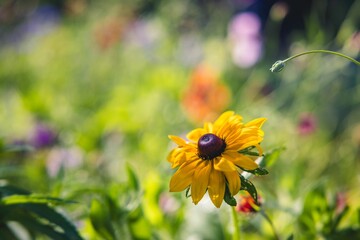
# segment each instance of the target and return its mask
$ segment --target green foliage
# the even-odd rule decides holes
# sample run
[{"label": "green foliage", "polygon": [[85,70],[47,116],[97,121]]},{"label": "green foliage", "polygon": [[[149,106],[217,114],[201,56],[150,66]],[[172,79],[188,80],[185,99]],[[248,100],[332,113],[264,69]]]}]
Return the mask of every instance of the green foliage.
[{"label": "green foliage", "polygon": [[286,150],[285,147],[277,147],[279,148],[275,148],[270,151],[265,153],[263,159],[260,163],[260,166],[264,166],[271,167],[279,158],[282,152]]},{"label": "green foliage", "polygon": [[302,212],[299,216],[298,223],[299,231],[304,237],[313,238],[321,237],[327,239],[345,239],[354,238],[356,239],[360,237],[360,226],[347,227],[341,226],[341,222],[349,213],[349,206],[345,203],[341,202],[333,196],[327,194],[323,187],[318,187],[310,191],[306,196]]},{"label": "green foliage", "polygon": [[110,211],[108,204],[105,204],[96,199],[93,199],[91,203],[90,210],[90,219],[91,223],[96,231],[102,238],[107,239],[114,239],[116,236],[113,228],[111,224],[111,220]]},{"label": "green foliage", "polygon": [[236,206],[237,202],[235,198],[232,196],[231,195],[230,191],[227,185],[226,186],[225,191],[224,200],[228,205],[232,206]]},{"label": "green foliage", "polygon": [[257,168],[253,170],[249,170],[241,169],[252,174],[256,176],[268,175],[266,174],[270,173],[264,168]]},{"label": "green foliage", "polygon": [[252,182],[241,175],[240,174],[241,182],[241,186],[240,190],[244,190],[248,192],[255,201],[257,204],[258,202],[258,194],[256,188]]},{"label": "green foliage", "polygon": [[129,239],[133,238],[138,239],[150,239],[152,232],[149,223],[143,216],[143,209],[141,205],[142,191],[137,177],[129,164],[126,165],[127,179],[126,183],[120,185],[116,184],[107,189],[102,189],[91,202],[89,215],[91,223],[98,236],[102,239],[118,239],[122,238]]},{"label": "green foliage", "polygon": [[68,239],[81,240],[82,238],[73,224],[61,214],[55,210],[53,205],[59,205],[68,204],[69,202],[61,199],[31,194],[28,192],[10,185],[2,185],[0,188],[0,224],[2,227],[0,231],[1,239],[21,239],[17,237],[16,230],[9,227],[8,222],[17,222],[33,237],[44,235],[52,239],[61,240]]}]

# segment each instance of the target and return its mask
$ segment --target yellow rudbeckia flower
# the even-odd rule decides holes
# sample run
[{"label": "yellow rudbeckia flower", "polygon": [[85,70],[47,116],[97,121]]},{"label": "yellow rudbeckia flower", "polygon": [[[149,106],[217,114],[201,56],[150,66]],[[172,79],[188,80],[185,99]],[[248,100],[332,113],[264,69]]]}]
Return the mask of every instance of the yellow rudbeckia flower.
[{"label": "yellow rudbeckia flower", "polygon": [[253,170],[258,168],[258,166],[251,157],[244,155],[241,151],[251,147],[256,147],[260,155],[262,155],[262,149],[259,144],[263,139],[264,133],[261,129],[262,124],[267,120],[264,118],[258,118],[244,124],[241,116],[229,111],[224,113],[213,123],[205,123],[203,128],[197,128],[187,134],[188,141],[176,136],[169,135],[170,139],[175,142],[178,146],[169,153],[168,160],[172,165],[172,168],[178,168],[170,181],[170,192],[179,192],[191,187],[191,195],[194,205],[198,203],[207,191],[214,205],[219,208],[223,201],[226,187],[229,191],[232,197],[239,192],[241,185],[240,173],[241,169],[248,170]]}]

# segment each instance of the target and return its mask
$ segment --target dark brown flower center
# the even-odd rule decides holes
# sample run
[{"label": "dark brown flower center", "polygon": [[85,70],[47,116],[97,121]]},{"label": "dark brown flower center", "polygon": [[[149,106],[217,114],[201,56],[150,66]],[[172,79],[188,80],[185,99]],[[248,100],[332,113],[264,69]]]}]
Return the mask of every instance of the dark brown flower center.
[{"label": "dark brown flower center", "polygon": [[203,159],[204,160],[210,160],[221,155],[224,151],[226,147],[225,141],[213,134],[209,133],[200,137],[199,141],[198,142],[198,147],[199,157]]}]

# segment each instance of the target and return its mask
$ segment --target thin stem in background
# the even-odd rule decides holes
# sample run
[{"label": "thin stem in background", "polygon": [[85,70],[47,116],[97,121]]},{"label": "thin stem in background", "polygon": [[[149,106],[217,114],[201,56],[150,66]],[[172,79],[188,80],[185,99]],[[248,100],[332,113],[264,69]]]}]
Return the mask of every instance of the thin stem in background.
[{"label": "thin stem in background", "polygon": [[317,53],[326,53],[331,54],[345,58],[356,64],[360,66],[360,62],[348,56],[341,53],[327,50],[310,50],[312,51],[308,51],[298,54],[297,54],[282,61],[284,62],[284,63],[297,57],[308,54]]},{"label": "thin stem in background", "polygon": [[270,218],[262,208],[259,212],[260,212],[260,213],[266,220],[270,225],[275,237],[275,239],[280,240],[280,239],[279,235],[278,235],[274,225],[271,219]]},{"label": "thin stem in background", "polygon": [[327,50],[310,50],[312,51],[307,51],[290,57],[284,60],[279,60],[274,63],[270,69],[271,72],[278,72],[282,71],[285,66],[285,63],[291,60],[300,56],[301,56],[314,53],[325,53],[334,55],[345,58],[349,60],[359,66],[360,66],[360,62],[356,60],[355,59],[341,53]]}]

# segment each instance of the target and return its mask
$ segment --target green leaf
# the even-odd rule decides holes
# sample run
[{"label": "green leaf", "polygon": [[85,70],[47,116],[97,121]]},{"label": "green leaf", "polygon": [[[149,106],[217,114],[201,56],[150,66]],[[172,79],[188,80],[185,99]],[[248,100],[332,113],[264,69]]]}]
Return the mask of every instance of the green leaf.
[{"label": "green leaf", "polygon": [[18,188],[14,186],[10,185],[1,185],[0,188],[0,197],[2,197],[17,194],[25,195],[30,194],[30,192],[26,190]]},{"label": "green leaf", "polygon": [[66,239],[77,240],[81,240],[83,239],[78,232],[74,225],[61,214],[56,211],[52,208],[45,204],[26,203],[28,204],[23,204],[22,207],[23,208],[34,213],[40,217],[47,220],[48,221],[52,224],[56,225],[62,229],[66,237]]},{"label": "green leaf", "polygon": [[17,240],[17,238],[13,231],[5,224],[1,224],[0,237],[0,239],[13,240]]},{"label": "green leaf", "polygon": [[128,175],[129,186],[133,189],[137,191],[140,190],[140,186],[139,181],[131,166],[128,163],[126,166],[127,175]]},{"label": "green leaf", "polygon": [[48,204],[59,205],[63,204],[74,203],[74,202],[61,199],[57,198],[43,196],[35,194],[30,194],[32,195],[13,195],[5,197],[1,199],[0,204],[7,205],[17,204],[32,203],[37,203]]},{"label": "green leaf", "polygon": [[189,198],[190,196],[191,198],[191,192],[189,195],[190,189],[190,188],[189,186],[186,190],[185,195],[185,197]]},{"label": "green leaf", "polygon": [[[132,237],[132,239],[152,239],[151,236],[151,228],[146,218],[142,217],[141,217],[133,221],[129,221],[129,227]],[[143,216],[143,213],[142,214]]]},{"label": "green leaf", "polygon": [[228,205],[232,206],[236,206],[237,202],[235,198],[231,195],[230,191],[227,185],[226,186],[225,191],[224,200]]},{"label": "green leaf", "polygon": [[267,175],[269,172],[264,168],[259,168],[252,170],[248,170],[240,168],[243,169],[241,170],[251,173],[256,176]]},{"label": "green leaf", "polygon": [[[57,240],[64,240],[68,239],[75,240],[80,240],[82,239],[73,226],[69,223],[71,230],[61,222],[64,217],[46,205],[44,204],[19,204],[17,205],[7,205],[0,207],[2,219],[4,222],[11,221],[17,222],[20,224],[32,235],[43,234],[48,236],[52,239]],[[54,215],[51,218],[50,214]],[[52,220],[53,217],[56,220]]]},{"label": "green leaf", "polygon": [[42,223],[35,217],[30,216],[32,215],[25,215],[25,214],[19,219],[16,220],[29,231],[31,232],[35,232],[38,234],[43,234],[49,237],[50,239],[55,240],[64,240],[68,239],[67,235],[63,233],[56,231],[53,227],[53,226],[43,223]]},{"label": "green leaf", "polygon": [[239,153],[246,155],[255,156],[259,156],[259,153],[257,152],[252,152],[251,150],[255,148],[254,146],[250,146],[250,147],[240,150]]},{"label": "green leaf", "polygon": [[258,196],[256,188],[251,181],[250,181],[244,177],[240,174],[241,182],[241,186],[240,190],[244,190],[248,192],[253,198],[258,205]]},{"label": "green leaf", "polygon": [[332,223],[331,230],[331,232],[335,232],[344,216],[348,213],[350,208],[349,207],[347,204],[344,209],[336,216]]},{"label": "green leaf", "polygon": [[104,239],[108,239],[110,240],[115,238],[115,236],[113,228],[112,229],[110,214],[108,206],[103,203],[102,201],[95,199],[93,199],[91,204],[90,211],[90,220],[92,225],[98,234],[102,236]]},{"label": "green leaf", "polygon": [[280,156],[280,154],[287,148],[283,147],[279,147],[272,150],[271,151],[264,154],[264,158],[262,162],[261,167],[267,166],[268,167],[274,164]]},{"label": "green leaf", "polygon": [[187,198],[191,197],[191,194],[189,194],[190,189],[190,185],[186,190],[185,197],[186,195],[186,199]]}]

